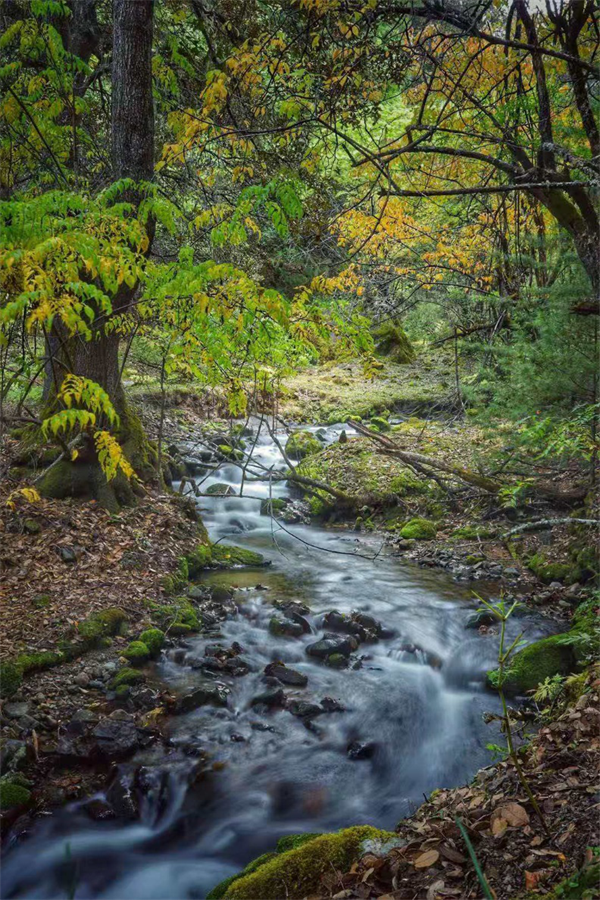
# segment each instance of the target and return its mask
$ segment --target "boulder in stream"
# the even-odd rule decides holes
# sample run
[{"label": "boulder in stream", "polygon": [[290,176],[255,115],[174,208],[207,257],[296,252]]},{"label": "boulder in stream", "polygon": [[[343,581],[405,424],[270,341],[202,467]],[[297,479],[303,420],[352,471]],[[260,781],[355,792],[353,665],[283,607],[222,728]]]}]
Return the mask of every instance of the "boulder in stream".
[{"label": "boulder in stream", "polygon": [[227,706],[227,701],[230,691],[225,685],[217,684],[206,684],[178,698],[175,702],[174,711],[177,713],[185,713],[196,709],[205,705],[211,705],[223,707]]},{"label": "boulder in stream", "polygon": [[276,617],[272,617],[269,623],[269,630],[271,634],[278,637],[282,636],[293,637],[300,637],[305,631],[304,626],[298,622],[291,619],[280,619]]},{"label": "boulder in stream", "polygon": [[353,636],[349,635],[345,637],[332,633],[325,633],[322,639],[306,647],[307,654],[318,659],[327,660],[330,656],[339,655],[346,658],[359,647],[359,641]]},{"label": "boulder in stream", "polygon": [[281,661],[277,660],[267,665],[264,670],[265,675],[274,677],[280,682],[287,685],[299,687],[305,687],[308,681],[308,677],[303,673],[297,671],[289,667]]},{"label": "boulder in stream", "polygon": [[324,711],[320,705],[311,701],[299,699],[293,699],[287,702],[287,708],[292,715],[301,718],[312,718],[323,713]]}]

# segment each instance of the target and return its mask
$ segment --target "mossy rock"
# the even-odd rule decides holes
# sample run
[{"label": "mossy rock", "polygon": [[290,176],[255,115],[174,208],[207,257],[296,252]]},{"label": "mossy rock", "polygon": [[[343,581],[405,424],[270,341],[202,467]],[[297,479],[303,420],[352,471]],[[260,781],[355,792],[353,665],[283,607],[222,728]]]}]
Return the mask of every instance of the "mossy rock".
[{"label": "mossy rock", "polygon": [[260,515],[271,515],[282,511],[286,508],[287,504],[285,500],[280,498],[267,498],[261,501],[260,510]]},{"label": "mossy rock", "polygon": [[23,672],[21,668],[11,661],[5,661],[0,664],[0,697],[4,699],[13,695],[21,686],[23,678]]},{"label": "mossy rock", "polygon": [[219,544],[215,544],[211,546],[212,554],[211,568],[227,569],[239,566],[256,567],[260,567],[270,564],[262,554],[249,550],[231,545]]},{"label": "mossy rock", "polygon": [[122,655],[134,665],[142,665],[150,659],[151,653],[149,648],[142,640],[136,640],[131,642]]},{"label": "mossy rock", "polygon": [[26,806],[29,802],[31,797],[31,791],[14,779],[9,777],[0,779],[0,810],[4,812],[13,809]]},{"label": "mossy rock", "polygon": [[428,490],[427,484],[424,480],[420,479],[407,470],[395,476],[390,480],[389,485],[390,491],[400,497],[406,496],[410,494],[419,494]]},{"label": "mossy rock", "polygon": [[[520,694],[535,690],[540,683],[556,675],[568,675],[575,671],[577,667],[575,655],[571,646],[565,642],[566,634],[557,634],[537,641],[516,652],[509,662],[505,675],[503,688],[507,693]],[[488,684],[494,688],[498,687],[499,670],[488,671]]]},{"label": "mossy rock", "polygon": [[389,432],[391,429],[389,422],[384,418],[380,416],[374,416],[370,421],[370,426],[372,430],[376,430],[378,432]]},{"label": "mossy rock", "polygon": [[222,482],[218,482],[207,487],[205,493],[209,496],[237,496],[237,491],[233,487],[226,483]]},{"label": "mossy rock", "polygon": [[288,438],[285,448],[286,453],[291,459],[300,460],[318,453],[324,448],[321,443],[310,431],[297,431]]},{"label": "mossy rock", "polygon": [[127,622],[127,615],[123,610],[117,607],[113,607],[92,614],[85,620],[79,624],[78,629],[79,634],[85,643],[91,646],[95,646],[102,638],[119,634],[123,631],[125,623]]},{"label": "mossy rock", "polygon": [[286,852],[280,853],[262,864],[255,872],[245,874],[231,882],[223,896],[229,900],[280,900],[284,898],[297,900],[318,892],[323,875],[334,870],[347,871],[355,860],[361,856],[361,845],[365,840],[381,837],[384,833],[370,826],[357,826],[332,834],[322,835]]},{"label": "mossy rock", "polygon": [[415,351],[401,325],[397,322],[387,321],[375,328],[372,333],[375,341],[376,350],[379,354],[387,356],[396,363],[401,364],[407,364],[413,362],[416,357]]},{"label": "mossy rock", "polygon": [[190,600],[186,597],[179,597],[170,604],[153,607],[153,618],[166,630],[172,635],[189,633],[200,629],[201,623],[196,610]]},{"label": "mossy rock", "polygon": [[157,628],[150,628],[142,632],[139,637],[139,641],[143,643],[148,649],[152,657],[158,656],[164,644],[165,638],[163,631]]},{"label": "mossy rock", "polygon": [[123,667],[112,680],[110,684],[111,688],[115,690],[121,687],[128,687],[142,683],[147,679],[143,672],[129,667]]},{"label": "mossy rock", "polygon": [[434,522],[423,518],[417,517],[408,521],[405,526],[401,529],[400,534],[402,538],[409,540],[431,540],[435,538],[437,533],[437,528]]},{"label": "mossy rock", "polygon": [[277,853],[282,853],[302,846],[310,841],[322,836],[322,832],[314,833],[306,832],[308,833],[302,833],[287,835],[278,840],[276,846]]},{"label": "mossy rock", "polygon": [[577,579],[574,565],[567,562],[550,562],[543,553],[537,553],[530,557],[527,563],[528,568],[545,584],[549,584],[555,581],[575,583]]}]

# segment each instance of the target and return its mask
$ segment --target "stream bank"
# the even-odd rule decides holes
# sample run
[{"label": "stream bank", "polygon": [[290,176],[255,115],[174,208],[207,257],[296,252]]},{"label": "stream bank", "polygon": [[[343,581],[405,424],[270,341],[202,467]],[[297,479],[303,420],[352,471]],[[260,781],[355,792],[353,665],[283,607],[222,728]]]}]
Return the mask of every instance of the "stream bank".
[{"label": "stream bank", "polygon": [[[211,475],[203,487],[219,484],[232,489],[224,495],[222,490],[200,500],[212,541],[240,543],[250,549],[264,551],[273,558],[274,565],[264,570],[240,569],[203,576],[203,582],[187,594],[200,613],[215,613],[215,603],[234,616],[220,623],[218,614],[209,626],[209,634],[201,637],[197,647],[193,635],[184,631],[174,645],[166,647],[167,653],[157,669],[151,668],[150,691],[155,677],[157,686],[169,685],[168,696],[162,695],[160,689],[146,699],[150,707],[144,714],[150,714],[162,705],[169,709],[170,695],[184,697],[200,675],[205,680],[210,670],[219,680],[229,662],[234,669],[245,652],[234,647],[235,642],[245,649],[250,646],[252,655],[250,671],[229,677],[229,695],[223,695],[225,706],[219,699],[207,720],[206,708],[191,733],[174,734],[172,721],[164,734],[157,715],[147,723],[126,707],[131,695],[123,696],[126,708],[118,708],[115,715],[102,705],[91,713],[121,724],[109,726],[109,733],[124,731],[131,736],[139,720],[142,739],[130,745],[125,755],[134,751],[167,753],[168,766],[175,774],[166,785],[161,775],[158,807],[156,801],[157,783],[145,772],[141,777],[138,765],[123,783],[120,776],[112,778],[113,790],[110,801],[103,795],[91,806],[79,805],[68,814],[89,829],[89,821],[117,822],[117,832],[127,819],[151,823],[151,834],[131,833],[135,848],[133,857],[127,855],[128,893],[136,886],[140,897],[147,896],[148,883],[143,877],[145,842],[152,848],[156,828],[161,836],[179,834],[182,821],[197,835],[197,807],[207,816],[223,815],[236,792],[245,790],[248,777],[247,759],[236,776],[232,755],[241,749],[243,759],[249,743],[261,766],[250,770],[258,781],[253,784],[255,801],[263,811],[259,830],[254,819],[242,825],[241,835],[228,820],[202,837],[205,848],[236,846],[233,857],[218,849],[203,860],[200,873],[196,859],[189,872],[187,861],[183,866],[182,896],[188,896],[187,891],[206,890],[223,876],[230,874],[259,853],[272,850],[274,840],[287,831],[323,829],[329,830],[358,821],[393,827],[400,815],[408,815],[418,804],[423,793],[428,794],[436,785],[461,784],[488,758],[484,743],[494,737],[487,725],[479,733],[481,712],[494,707],[494,695],[482,692],[485,671],[494,664],[494,648],[485,631],[464,632],[464,624],[477,605],[468,586],[462,587],[438,574],[388,558],[387,551],[382,555],[380,535],[373,533],[355,533],[303,525],[301,520],[290,527],[296,536],[291,538],[269,516],[261,515],[261,507],[269,495],[268,485],[252,485],[252,493],[259,493],[256,500],[239,498],[239,468],[231,462],[222,461],[218,472]],[[306,661],[305,645],[316,642],[320,632],[332,627],[331,620],[326,623],[323,617],[332,613],[335,607],[346,618],[357,608],[373,616],[381,634],[356,670],[353,662],[359,662],[362,652],[343,670]],[[341,784],[346,784],[353,770],[366,764],[375,778],[374,785],[364,780],[364,768],[360,775],[362,805],[345,810],[337,805],[329,811],[330,799],[344,793],[332,785],[325,796],[306,794],[306,787],[314,782],[315,750],[324,740],[326,753],[322,770],[336,772]],[[277,678],[263,670],[281,657],[294,672],[302,672],[302,667],[310,664],[311,697],[288,697],[285,689],[282,703],[281,688],[266,681],[265,687],[278,698],[272,708],[270,700],[261,704],[267,708],[249,721],[250,731],[245,735],[243,726],[244,710],[254,717],[257,705],[251,700],[261,696],[258,686],[264,679]],[[428,735],[434,724],[438,727],[443,708],[452,697],[452,717],[467,712],[468,728],[481,735],[470,744],[466,766],[462,759],[463,752],[459,747],[464,736],[460,728],[453,732],[460,743],[455,749],[446,743],[442,753],[433,752],[435,746]],[[362,733],[369,722],[366,712],[373,705],[371,732],[376,733],[381,727],[380,697],[399,689],[408,693],[390,706],[391,710],[402,709],[402,715],[380,745]],[[166,546],[180,519],[186,519],[185,509],[192,525],[186,533],[188,555],[198,544],[199,528],[189,507],[182,506],[177,514],[173,509],[163,508],[166,519],[161,525],[156,519],[148,522],[151,535],[164,534]],[[299,760],[296,748],[292,758],[285,762],[286,739],[291,727],[306,740],[307,768],[301,791],[287,787],[287,775],[298,770]],[[408,770],[408,778],[397,789],[392,788],[390,778],[397,775],[396,756],[418,759],[425,741],[430,772],[423,771],[422,765]],[[147,624],[156,624],[143,602],[137,609],[145,607],[143,616],[133,619],[134,625],[128,636],[116,635],[112,652],[123,659],[130,638],[138,636]],[[151,568],[155,588],[163,581],[158,590],[161,605],[171,605],[165,595],[164,569],[161,573],[149,553],[146,566],[139,567],[137,573],[144,588],[136,592],[140,597],[148,590],[147,569]],[[66,838],[58,813],[53,858],[45,871],[44,878],[61,870],[65,844],[72,842]],[[102,860],[111,843],[101,843],[90,857],[90,846],[76,848],[81,868],[94,878],[98,864],[91,859]],[[183,587],[183,574],[178,560],[184,555],[185,540],[176,546],[170,558],[171,581],[165,586],[176,593]],[[297,621],[302,633],[280,634],[271,623],[274,618],[285,623],[291,619],[285,609],[308,622],[311,634]],[[347,698],[343,696],[349,679],[362,678],[361,692],[373,678],[373,694],[366,693],[360,704],[354,694]],[[346,711],[325,709],[324,702],[327,696],[350,712],[350,719],[333,743],[333,751],[327,748],[327,732],[339,733]],[[269,441],[258,446],[264,462],[270,463],[279,456],[276,447]],[[374,600],[389,618],[401,612],[402,629],[398,634],[384,637],[386,631],[395,632],[395,623],[382,616],[378,606],[372,610]],[[134,809],[123,807],[123,798],[132,795],[132,785],[142,796],[141,804]],[[266,749],[281,762],[281,774],[262,764]],[[90,662],[90,674],[97,659],[90,657],[79,674],[89,678],[87,686],[77,685],[84,694],[92,679],[84,668]],[[290,821],[280,819],[279,809],[286,809],[291,802],[295,817]],[[109,552],[98,563],[98,579],[104,579]],[[415,736],[416,743],[406,750],[401,747],[407,731]],[[91,553],[97,542],[98,531],[91,530],[86,553]],[[84,782],[79,793],[86,794],[101,783],[101,777],[95,782]],[[338,426],[326,437],[329,442],[338,441],[344,426]],[[529,639],[545,633],[544,624],[534,623]],[[291,710],[303,711],[302,703],[313,703],[312,714],[299,716]],[[263,644],[272,639],[276,644],[266,644],[267,652],[259,665],[256,656]],[[115,890],[124,890],[123,873],[115,873]],[[475,585],[496,595],[500,584]],[[335,552],[320,554],[306,545],[316,544]],[[315,557],[319,575],[316,580],[310,566],[306,561]],[[288,489],[283,487],[274,490],[274,499],[283,499]],[[304,609],[289,609],[289,602],[304,603],[311,601]],[[84,716],[85,732],[91,724],[95,729],[99,722]],[[208,644],[216,643],[223,647],[215,653],[208,652]],[[321,678],[325,678],[319,696],[312,697],[312,691],[320,686]],[[119,526],[131,538],[135,534],[136,523],[133,517],[131,533]],[[284,564],[287,571],[285,578],[278,570],[278,560]],[[142,768],[156,769],[156,757]],[[478,650],[473,654],[464,652],[469,643]],[[476,705],[472,711],[463,706],[465,700]],[[423,688],[425,692],[417,704],[410,697],[417,697]],[[223,792],[223,771],[230,786]],[[418,620],[411,624],[414,609],[418,609]],[[252,722],[267,725],[267,730],[252,726]],[[379,589],[376,601],[372,593],[374,584]],[[72,708],[65,710],[65,719],[74,714]],[[360,727],[354,736],[352,718]],[[376,664],[370,663],[368,657],[374,651]],[[303,557],[297,554],[303,540],[304,544]],[[200,480],[207,473],[198,471],[195,476]],[[40,847],[46,845],[48,839],[42,835]],[[321,733],[321,720],[326,722],[325,733]],[[233,714],[233,721],[228,724],[229,708]],[[101,896],[96,886],[90,895]],[[208,461],[199,459],[197,464],[200,468]],[[213,603],[213,608],[202,607],[202,603]],[[105,778],[110,765],[99,774]],[[24,822],[24,830],[29,831],[30,822]],[[405,594],[405,601],[400,603],[398,595]],[[196,787],[189,793],[190,779]],[[21,576],[21,584],[27,579],[25,571]],[[196,878],[195,887],[191,887],[190,878]],[[18,890],[13,896],[28,896]],[[332,751],[335,765],[327,756]],[[200,665],[190,662],[190,654]],[[281,720],[283,727],[277,728],[276,723]],[[246,685],[253,685],[254,695]],[[377,674],[381,665],[384,675]],[[382,690],[382,677],[387,687]],[[351,655],[359,649],[351,647]],[[194,718],[195,710],[187,710]],[[58,800],[70,799],[68,794]],[[215,756],[215,744],[220,748]],[[279,785],[272,795],[273,785]],[[182,803],[187,793],[189,801]],[[63,565],[71,565],[61,558]],[[187,624],[177,617],[179,624]],[[186,723],[185,715],[179,721]],[[138,863],[130,866],[137,857]]]}]

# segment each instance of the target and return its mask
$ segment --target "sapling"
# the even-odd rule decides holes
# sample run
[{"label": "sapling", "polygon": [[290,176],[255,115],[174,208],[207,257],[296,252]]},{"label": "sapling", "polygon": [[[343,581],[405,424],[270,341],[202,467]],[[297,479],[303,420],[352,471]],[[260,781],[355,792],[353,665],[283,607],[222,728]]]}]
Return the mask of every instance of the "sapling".
[{"label": "sapling", "polygon": [[506,680],[509,661],[514,653],[522,644],[522,631],[506,649],[506,627],[508,621],[518,604],[516,600],[508,609],[503,599],[495,606],[478,595],[478,598],[500,623],[500,635],[498,653],[498,665],[495,683],[500,698],[502,709],[502,730],[506,737],[508,754],[512,761],[522,786],[526,793],[534,810],[538,817],[547,836],[552,836],[545,818],[529,784],[520,760],[514,741],[511,720],[508,706],[503,688]]}]

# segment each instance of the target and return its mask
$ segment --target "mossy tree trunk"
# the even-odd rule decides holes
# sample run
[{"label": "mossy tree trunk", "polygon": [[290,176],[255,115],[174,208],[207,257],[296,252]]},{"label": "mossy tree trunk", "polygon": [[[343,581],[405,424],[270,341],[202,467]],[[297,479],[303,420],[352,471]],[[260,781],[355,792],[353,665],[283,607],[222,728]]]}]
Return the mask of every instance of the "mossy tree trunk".
[{"label": "mossy tree trunk", "polygon": [[[154,121],[151,68],[154,6],[153,0],[114,0],[112,82],[112,150],[114,175],[116,179],[131,178],[137,182],[150,180],[153,174],[154,154]],[[57,392],[67,372],[85,377],[97,383],[107,392],[120,419],[117,436],[138,477],[151,477],[154,471],[153,454],[140,422],[128,407],[121,379],[119,352],[119,334],[106,328],[107,322],[100,315],[95,323],[92,341],[85,341],[78,337],[66,339],[64,335],[55,334],[57,348],[48,365],[49,388],[46,392],[46,412],[54,405]],[[89,441],[74,463],[64,458],[37,483],[40,491],[48,496],[63,497],[68,495],[91,496],[113,509],[121,502],[133,499],[132,489],[123,478],[117,477],[109,486],[102,473],[92,445]],[[123,314],[131,305],[137,288],[123,286],[113,299],[113,313]],[[126,198],[135,205],[141,199],[131,190]],[[147,227],[151,244],[154,229],[151,221]]]}]

